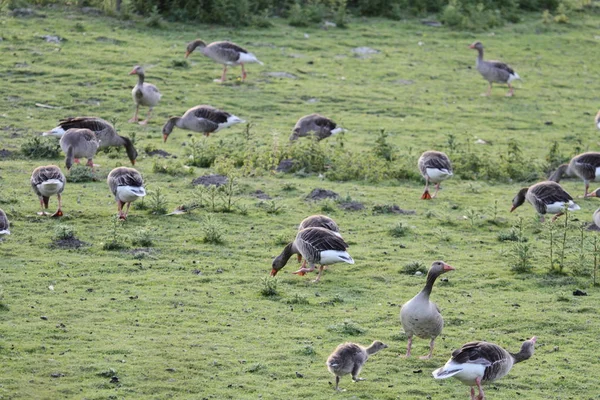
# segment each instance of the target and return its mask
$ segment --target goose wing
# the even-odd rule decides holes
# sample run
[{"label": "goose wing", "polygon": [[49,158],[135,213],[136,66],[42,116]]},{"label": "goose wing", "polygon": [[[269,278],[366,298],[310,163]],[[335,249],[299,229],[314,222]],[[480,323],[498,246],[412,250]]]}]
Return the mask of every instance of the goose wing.
[{"label": "goose wing", "polygon": [[507,64],[503,62],[491,60],[492,61],[487,61],[491,66],[498,69],[503,70],[507,72],[512,75],[516,74],[515,73],[513,69]]},{"label": "goose wing", "polygon": [[596,171],[600,166],[600,153],[593,152],[585,153],[579,156],[578,155],[574,161],[577,170],[581,172],[582,176],[586,179],[593,180],[596,176]]},{"label": "goose wing", "polygon": [[320,115],[315,115],[313,122],[315,125],[322,129],[327,129],[332,130],[336,128],[337,124],[330,119]]},{"label": "goose wing", "polygon": [[59,120],[59,126],[61,126],[65,131],[72,128],[76,128],[80,129],[85,128],[95,132],[99,132],[107,130],[114,130],[113,125],[101,118],[95,117],[75,117],[73,118],[67,118]]},{"label": "goose wing", "polygon": [[218,53],[219,57],[227,61],[233,62],[237,61],[240,57],[240,53],[248,54],[247,50],[233,43],[225,41],[220,42],[215,42],[206,47],[210,48],[210,47],[214,48],[214,51]]},{"label": "goose wing", "polygon": [[568,202],[569,200],[573,200],[572,196],[562,188],[562,186],[557,183],[548,181],[541,184],[535,185],[530,188],[532,195],[537,199],[545,204],[552,204],[558,202]]}]

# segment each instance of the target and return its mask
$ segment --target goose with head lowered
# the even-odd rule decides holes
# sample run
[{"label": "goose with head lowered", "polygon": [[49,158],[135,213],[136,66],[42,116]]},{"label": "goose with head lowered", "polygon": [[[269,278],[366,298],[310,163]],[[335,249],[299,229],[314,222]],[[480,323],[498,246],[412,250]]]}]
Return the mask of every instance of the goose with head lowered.
[{"label": "goose with head lowered", "polygon": [[[465,344],[459,349],[453,351],[451,357],[444,366],[433,371],[432,374],[435,379],[445,379],[450,377],[454,377],[461,381],[463,384],[471,386],[471,400],[485,400],[482,384],[495,381],[507,375],[515,364],[528,359],[534,354],[534,349],[537,338],[535,336],[530,339],[522,343],[519,353],[511,353],[496,344],[480,341],[470,342]],[[476,398],[474,386],[477,386],[479,392]]]},{"label": "goose with head lowered", "polygon": [[327,359],[326,364],[329,371],[336,376],[336,382],[335,391],[344,391],[339,388],[340,378],[345,375],[351,374],[353,382],[363,381],[366,378],[360,378],[359,375],[368,358],[379,351],[388,347],[387,345],[380,341],[374,341],[370,346],[364,347],[358,344],[347,342],[339,345]]},{"label": "goose with head lowered", "polygon": [[509,91],[506,96],[514,96],[514,89],[510,83],[515,80],[521,79],[517,73],[507,64],[499,61],[486,61],[483,59],[484,49],[482,43],[478,41],[470,45],[469,48],[479,51],[476,63],[476,67],[485,80],[489,81],[489,87],[486,96],[491,95],[492,86],[493,82],[501,83],[505,83],[509,86]]},{"label": "goose with head lowered", "polygon": [[[437,151],[426,151],[418,158],[418,167],[421,174],[426,180],[426,184],[424,192],[421,197],[421,199],[426,200],[432,199],[436,197],[440,187],[440,183],[453,175],[452,165],[448,157],[445,153]],[[429,190],[429,182],[435,183],[435,191],[433,195],[430,195]]]},{"label": "goose with head lowered", "polygon": [[289,138],[290,142],[296,140],[300,137],[304,137],[313,134],[317,141],[319,141],[346,130],[338,126],[334,121],[322,115],[314,113],[300,118],[295,125]]},{"label": "goose with head lowered", "polygon": [[10,224],[5,212],[1,209],[0,210],[0,237],[3,235],[10,235]]},{"label": "goose with head lowered", "polygon": [[132,96],[136,107],[134,115],[128,122],[138,122],[138,114],[140,106],[150,107],[145,121],[139,121],[140,126],[147,124],[151,116],[153,109],[158,103],[162,96],[158,89],[155,85],[145,82],[145,72],[143,67],[136,65],[128,75],[138,75],[138,81],[132,90]]},{"label": "goose with head lowered", "polygon": [[273,260],[272,267],[271,276],[275,276],[286,264],[293,254],[300,254],[308,264],[309,268],[303,267],[293,273],[303,276],[308,272],[312,272],[315,268],[315,264],[320,264],[319,272],[317,278],[312,282],[319,282],[325,265],[343,262],[354,265],[354,261],[346,250],[348,246],[344,240],[333,232],[323,228],[315,227],[313,228],[308,228],[298,232],[295,240],[287,245],[279,256]]},{"label": "goose with head lowered", "polygon": [[432,357],[436,337],[440,335],[442,331],[444,323],[443,318],[437,305],[430,301],[430,296],[434,283],[439,276],[449,271],[456,269],[442,261],[435,261],[429,269],[427,276],[426,285],[417,295],[407,302],[401,307],[400,316],[401,323],[404,330],[408,337],[406,357],[410,357],[413,336],[430,339],[430,346],[429,355],[420,357],[423,359],[428,359]]},{"label": "goose with head lowered", "polygon": [[562,164],[557,169],[547,180],[559,183],[563,175],[571,176],[575,175],[584,180],[585,188],[584,197],[588,197],[591,195],[588,194],[590,182],[600,180],[600,152],[587,152],[574,156],[568,164]]},{"label": "goose with head lowered", "polygon": [[[329,217],[322,215],[311,215],[303,220],[298,227],[298,231],[308,228],[317,227],[323,228],[329,230],[341,238],[342,237],[339,232],[339,228],[337,224],[334,220]],[[302,256],[298,253],[298,262],[302,262]],[[302,267],[306,267],[306,260],[302,266]]]},{"label": "goose with head lowered", "polygon": [[[220,82],[224,82],[226,77],[227,67],[240,65],[242,70],[242,81],[246,80],[247,74],[243,64],[254,63],[264,64],[256,58],[256,56],[240,46],[234,43],[227,41],[214,42],[207,45],[202,39],[197,39],[187,44],[185,57],[187,58],[197,47],[204,55],[212,59],[218,63],[224,65],[224,67],[220,81]],[[219,81],[217,78],[215,81]]]},{"label": "goose with head lowered", "polygon": [[541,222],[544,222],[544,216],[548,213],[556,215],[551,219],[554,221],[563,214],[565,210],[574,211],[581,209],[573,200],[570,194],[564,190],[560,184],[550,181],[544,181],[531,186],[531,187],[522,188],[512,200],[512,207],[509,212],[512,212],[527,200],[536,210],[540,217]]},{"label": "goose with head lowered", "polygon": [[66,156],[65,163],[68,170],[72,167],[73,163],[79,163],[79,158],[87,158],[88,160],[86,165],[94,169],[93,159],[99,147],[99,143],[94,132],[88,129],[82,129],[72,128],[67,130],[60,140],[60,146]]},{"label": "goose with head lowered", "polygon": [[59,166],[49,165],[47,166],[41,166],[36,168],[31,175],[30,181],[33,191],[35,192],[39,199],[42,210],[38,215],[49,215],[47,212],[50,196],[56,195],[58,200],[58,208],[56,212],[50,216],[57,217],[63,216],[62,207],[62,199],[61,195],[65,187],[66,179]]},{"label": "goose with head lowered", "polygon": [[202,133],[206,136],[239,123],[246,122],[236,116],[208,105],[199,105],[189,109],[180,117],[172,117],[168,119],[162,129],[164,143],[166,142],[174,127],[176,127]]},{"label": "goose with head lowered", "polygon": [[113,125],[104,119],[97,117],[75,117],[73,118],[66,118],[59,121],[59,125],[50,131],[43,133],[43,136],[51,136],[62,137],[67,130],[72,128],[83,129],[88,129],[94,132],[99,142],[99,148],[114,147],[124,147],[130,161],[134,166],[138,154],[131,140],[127,137],[118,135]]},{"label": "goose with head lowered", "polygon": [[[107,182],[110,189],[114,196],[117,203],[119,219],[126,220],[131,203],[132,202],[140,198],[145,196],[146,194],[141,174],[136,169],[125,167],[117,167],[110,172],[107,178]],[[123,206],[126,205],[125,211],[123,211]]]}]

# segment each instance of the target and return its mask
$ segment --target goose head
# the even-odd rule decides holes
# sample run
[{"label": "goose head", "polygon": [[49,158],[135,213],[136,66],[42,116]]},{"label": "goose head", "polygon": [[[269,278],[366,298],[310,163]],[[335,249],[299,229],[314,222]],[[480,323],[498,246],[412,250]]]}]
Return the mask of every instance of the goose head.
[{"label": "goose head", "polygon": [[522,188],[513,199],[512,202],[512,207],[510,210],[511,213],[513,211],[524,203],[526,198],[525,196],[528,190],[528,188]]},{"label": "goose head", "polygon": [[455,270],[455,268],[449,265],[443,261],[437,261],[433,263],[428,272],[428,276],[432,276],[433,275],[438,276],[447,272]]},{"label": "goose head", "polygon": [[202,48],[206,47],[206,43],[199,39],[197,39],[187,44],[185,58],[188,58],[189,54],[190,54],[198,47]]},{"label": "goose head", "polygon": [[144,70],[142,66],[136,65],[129,74],[130,75],[144,75]]},{"label": "goose head", "polygon": [[483,46],[481,42],[480,41],[476,41],[478,42],[475,42],[469,46],[470,49],[474,49],[480,51],[484,50],[483,49]]},{"label": "goose head", "polygon": [[600,197],[600,188],[597,189],[592,192],[588,194],[588,197]]}]

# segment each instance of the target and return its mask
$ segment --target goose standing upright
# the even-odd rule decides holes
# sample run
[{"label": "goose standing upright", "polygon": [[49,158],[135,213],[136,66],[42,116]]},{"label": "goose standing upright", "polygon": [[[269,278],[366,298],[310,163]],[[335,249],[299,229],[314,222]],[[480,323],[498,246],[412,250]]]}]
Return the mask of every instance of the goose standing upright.
[{"label": "goose standing upright", "polygon": [[145,78],[144,68],[138,65],[133,68],[129,75],[138,75],[138,81],[132,90],[132,96],[136,107],[134,115],[128,122],[137,122],[139,109],[140,106],[147,106],[149,109],[146,120],[140,121],[139,124],[144,125],[148,123],[153,109],[158,103],[162,95],[161,94],[155,85],[144,82]]},{"label": "goose standing upright", "polygon": [[573,200],[570,194],[563,189],[558,183],[550,181],[544,181],[527,188],[522,188],[512,200],[512,207],[509,212],[513,212],[518,207],[522,205],[527,200],[535,208],[540,217],[541,222],[544,222],[544,215],[548,213],[555,214],[552,220],[553,222],[560,216],[564,214],[565,208],[572,212],[581,209]]},{"label": "goose standing upright", "polygon": [[39,199],[42,210],[38,215],[48,215],[47,211],[50,196],[57,195],[58,203],[58,209],[51,217],[58,217],[63,216],[62,207],[62,199],[61,195],[65,186],[66,180],[64,175],[58,166],[49,165],[47,166],[41,166],[36,168],[31,175],[30,181],[33,191],[35,192]]},{"label": "goose standing upright", "polygon": [[424,288],[414,297],[402,306],[400,313],[400,318],[402,326],[408,338],[406,357],[410,357],[411,353],[412,341],[413,336],[431,339],[429,355],[420,357],[423,359],[427,359],[431,358],[434,347],[435,338],[441,334],[444,322],[439,310],[436,304],[430,301],[430,296],[434,283],[439,276],[449,271],[456,269],[442,261],[436,261],[432,265],[428,272],[426,284]]},{"label": "goose standing upright", "polygon": [[127,137],[118,135],[113,125],[101,118],[97,117],[75,117],[73,118],[67,118],[59,120],[59,125],[50,131],[44,132],[42,136],[51,136],[62,137],[67,130],[72,128],[83,129],[88,129],[94,132],[99,142],[99,148],[114,147],[123,146],[133,166],[138,154],[131,140]]},{"label": "goose standing upright", "polygon": [[339,387],[340,377],[351,373],[353,382],[365,380],[365,378],[359,378],[360,372],[370,355],[377,353],[379,351],[388,347],[387,345],[380,341],[375,341],[368,347],[364,347],[354,343],[349,342],[338,345],[332,354],[327,358],[326,365],[329,371],[336,376],[336,383],[335,390],[342,391]]},{"label": "goose standing upright", "polygon": [[294,241],[288,244],[284,249],[280,255],[273,260],[272,267],[271,276],[275,276],[281,268],[282,269],[293,254],[299,254],[309,263],[309,268],[303,267],[293,273],[303,276],[308,272],[312,272],[315,268],[315,264],[321,264],[317,278],[313,282],[319,282],[325,265],[343,262],[354,265],[354,261],[346,250],[348,246],[342,238],[331,231],[323,228],[316,227],[314,228],[309,228],[299,231]]},{"label": "goose standing upright", "polygon": [[206,136],[239,123],[246,122],[236,116],[208,105],[198,105],[187,110],[182,117],[172,117],[167,120],[162,130],[164,143],[168,138],[175,126],[180,128],[202,133]]},{"label": "goose standing upright", "polygon": [[476,63],[476,68],[480,73],[489,83],[489,87],[486,96],[491,95],[492,85],[493,82],[501,83],[505,83],[509,86],[509,91],[506,96],[514,96],[514,89],[510,83],[515,80],[521,79],[517,73],[509,66],[505,63],[498,61],[484,61],[483,56],[484,50],[481,42],[477,41],[469,46],[469,48],[474,49],[478,51],[478,55]]},{"label": "goose standing upright", "polygon": [[1,209],[0,210],[0,237],[3,235],[10,235],[10,224],[5,212]]},{"label": "goose standing upright", "polygon": [[511,353],[496,344],[480,341],[470,342],[465,344],[459,349],[453,351],[451,357],[444,366],[433,371],[432,374],[435,379],[445,379],[451,377],[455,377],[464,384],[471,386],[471,400],[476,400],[474,386],[477,386],[479,391],[477,398],[479,400],[484,400],[485,396],[482,386],[483,383],[492,382],[501,378],[508,374],[514,364],[529,359],[534,353],[534,349],[537,338],[535,336],[522,343],[519,353]]},{"label": "goose standing upright", "polygon": [[569,176],[575,175],[584,180],[585,188],[584,197],[589,197],[588,191],[590,182],[593,181],[600,180],[600,152],[586,152],[573,157],[568,164],[563,164],[558,167],[556,171],[547,180],[559,183],[562,176],[566,174]]},{"label": "goose standing upright", "polygon": [[[146,193],[141,175],[136,169],[125,167],[119,167],[112,170],[107,177],[107,183],[117,202],[119,218],[125,220],[127,216],[131,203],[141,197],[145,197]],[[123,206],[126,205],[126,209],[123,213]]]},{"label": "goose standing upright", "polygon": [[60,146],[66,156],[65,163],[69,171],[74,162],[79,164],[79,158],[87,158],[88,160],[86,165],[92,168],[94,167],[93,158],[99,147],[99,143],[94,132],[88,129],[79,129],[74,128],[67,130],[60,140]]},{"label": "goose standing upright", "polygon": [[[243,64],[252,63],[258,63],[261,65],[265,65],[260,61],[258,60],[254,54],[250,53],[245,49],[229,41],[224,41],[214,42],[207,45],[204,41],[197,39],[187,45],[185,57],[187,58],[196,48],[200,48],[200,51],[206,56],[223,65],[224,67],[220,82],[225,82],[227,67],[240,65],[242,70],[242,81],[246,79],[247,75]],[[215,81],[219,81],[217,78]]]},{"label": "goose standing upright", "polygon": [[337,124],[332,120],[319,114],[314,113],[300,118],[294,127],[289,139],[291,141],[297,140],[298,138],[307,136],[312,132],[318,141],[326,138],[341,132],[346,131],[342,128],[337,126]]},{"label": "goose standing upright", "polygon": [[[453,175],[452,165],[448,157],[445,153],[436,151],[426,151],[418,158],[418,167],[422,176],[426,179],[426,184],[424,192],[420,199],[428,200],[436,197],[439,190],[440,182],[449,178]],[[435,191],[432,197],[429,192],[429,182],[435,183]]]}]

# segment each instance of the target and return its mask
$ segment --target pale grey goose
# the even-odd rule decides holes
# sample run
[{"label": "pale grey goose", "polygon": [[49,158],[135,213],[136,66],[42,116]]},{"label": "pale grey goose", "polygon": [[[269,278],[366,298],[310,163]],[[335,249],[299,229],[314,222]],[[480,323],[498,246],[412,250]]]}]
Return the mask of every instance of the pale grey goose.
[{"label": "pale grey goose", "polygon": [[410,300],[403,305],[400,312],[400,318],[402,326],[408,338],[406,357],[410,357],[413,336],[430,339],[430,347],[429,354],[420,358],[427,359],[432,357],[435,338],[441,334],[444,323],[443,318],[436,304],[430,301],[430,296],[435,280],[442,274],[456,269],[442,261],[435,261],[429,269],[427,276],[426,284],[420,292]]},{"label": "pale grey goose", "polygon": [[568,164],[563,164],[558,167],[556,171],[552,174],[548,180],[558,183],[564,174],[571,176],[575,175],[584,180],[585,188],[584,197],[588,197],[589,185],[592,181],[600,180],[600,152],[586,152],[573,157]]},{"label": "pale grey goose", "polygon": [[338,345],[331,355],[327,358],[326,365],[329,371],[336,376],[336,383],[335,390],[342,391],[339,387],[340,378],[350,373],[354,382],[366,380],[359,377],[361,370],[368,358],[379,351],[388,347],[388,346],[380,341],[374,341],[368,348],[354,343],[349,342]]},{"label": "pale grey goose", "polygon": [[47,166],[41,166],[36,168],[31,175],[30,181],[33,191],[35,192],[39,199],[42,210],[38,215],[48,215],[47,211],[50,196],[57,195],[58,203],[58,208],[56,212],[50,216],[57,217],[63,216],[62,207],[62,200],[61,195],[65,187],[66,179],[59,166],[49,165]]},{"label": "pale grey goose", "polygon": [[224,65],[223,72],[220,81],[224,83],[226,76],[227,66],[235,66],[240,65],[242,69],[242,81],[246,79],[247,75],[243,64],[254,63],[264,64],[258,60],[254,54],[250,53],[245,49],[229,41],[224,41],[214,42],[207,45],[203,40],[197,39],[187,45],[185,57],[187,58],[196,48],[200,48],[201,53],[217,62]]},{"label": "pale grey goose", "polygon": [[87,164],[90,168],[94,168],[93,159],[99,147],[99,143],[94,132],[88,129],[82,129],[72,128],[67,130],[60,140],[60,146],[66,156],[65,162],[67,169],[70,169],[73,163],[79,163],[79,159],[84,157],[88,159]]},{"label": "pale grey goose", "polygon": [[290,141],[296,140],[300,137],[304,137],[312,134],[317,140],[321,140],[341,132],[346,131],[342,128],[337,126],[335,122],[329,118],[315,113],[300,118],[294,127],[292,133],[289,138]]},{"label": "pale grey goose", "polygon": [[136,107],[134,115],[128,122],[137,122],[139,109],[140,106],[147,106],[149,109],[146,120],[140,121],[139,124],[144,125],[149,121],[153,109],[158,103],[162,96],[156,86],[152,84],[144,82],[145,78],[144,68],[138,65],[133,68],[129,75],[138,75],[138,81],[132,90],[132,96]]},{"label": "pale grey goose", "polygon": [[514,89],[510,83],[515,80],[521,79],[517,73],[509,66],[505,63],[498,61],[485,61],[483,58],[484,51],[482,43],[478,41],[470,45],[469,48],[474,49],[478,51],[478,55],[476,63],[476,68],[480,73],[489,83],[489,87],[486,94],[488,97],[491,93],[493,82],[501,83],[505,83],[509,86],[509,91],[506,96],[514,96]]},{"label": "pale grey goose", "polygon": [[[515,364],[528,359],[534,354],[534,349],[537,338],[535,336],[530,339],[523,342],[518,353],[511,353],[496,344],[480,341],[470,342],[465,344],[459,349],[453,351],[451,357],[444,366],[433,371],[432,374],[435,379],[445,379],[451,377],[455,377],[463,383],[471,387],[471,399],[483,400],[485,397],[482,384],[495,381],[507,375]],[[478,386],[479,394],[476,398],[474,386]]]},{"label": "pale grey goose", "polygon": [[[426,184],[424,192],[420,198],[424,200],[428,200],[436,197],[440,186],[440,182],[441,182],[453,176],[453,171],[451,163],[448,157],[445,153],[437,151],[426,151],[418,158],[418,167],[421,174],[426,179]],[[431,182],[435,184],[435,191],[433,195],[430,195],[429,190],[429,183]]]},{"label": "pale grey goose", "polygon": [[533,185],[530,187],[522,188],[512,200],[512,207],[510,211],[511,213],[518,207],[523,204],[526,200],[530,202],[540,216],[541,221],[544,222],[544,215],[548,213],[556,215],[552,219],[553,222],[560,216],[564,214],[565,208],[572,212],[581,209],[573,200],[570,194],[565,191],[560,184],[550,181],[545,181]]},{"label": "pale grey goose", "polygon": [[165,124],[162,130],[164,143],[168,138],[175,126],[180,128],[202,133],[207,136],[220,130],[245,121],[236,116],[208,105],[198,105],[187,110],[182,117],[171,117]]},{"label": "pale grey goose", "polygon": [[[143,182],[143,178],[139,172],[133,168],[123,167],[119,167],[112,170],[107,177],[107,183],[116,200],[118,209],[118,214],[120,219],[126,219],[131,203],[141,197],[145,197],[146,193]],[[123,206],[126,205],[125,211],[123,211]]]}]

